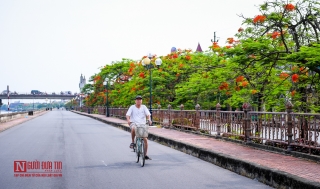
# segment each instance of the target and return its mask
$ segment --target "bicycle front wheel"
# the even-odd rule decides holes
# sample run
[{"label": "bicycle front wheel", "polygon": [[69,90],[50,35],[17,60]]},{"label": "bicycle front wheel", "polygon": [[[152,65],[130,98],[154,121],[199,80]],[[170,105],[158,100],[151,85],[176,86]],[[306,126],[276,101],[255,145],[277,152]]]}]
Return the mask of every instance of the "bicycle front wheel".
[{"label": "bicycle front wheel", "polygon": [[145,140],[141,139],[141,147],[140,145],[141,149],[140,151],[141,153],[141,167],[143,167],[145,163],[145,154],[144,145],[144,141]]},{"label": "bicycle front wheel", "polygon": [[138,139],[136,139],[135,147],[136,157],[136,163],[140,162],[139,161],[140,153],[139,147],[140,149],[140,143]]}]

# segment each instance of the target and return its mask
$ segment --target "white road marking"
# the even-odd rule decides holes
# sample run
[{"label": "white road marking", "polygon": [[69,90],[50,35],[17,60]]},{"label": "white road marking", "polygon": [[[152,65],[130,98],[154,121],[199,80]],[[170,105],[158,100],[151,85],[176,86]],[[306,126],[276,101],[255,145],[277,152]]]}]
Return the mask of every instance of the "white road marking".
[{"label": "white road marking", "polygon": [[101,160],[104,165],[107,166],[107,164],[102,160]]}]

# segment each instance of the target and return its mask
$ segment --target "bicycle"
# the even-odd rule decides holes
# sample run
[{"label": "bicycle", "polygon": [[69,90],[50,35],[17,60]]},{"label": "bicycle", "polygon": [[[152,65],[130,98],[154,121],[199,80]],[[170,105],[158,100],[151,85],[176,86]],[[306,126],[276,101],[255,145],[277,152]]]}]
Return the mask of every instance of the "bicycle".
[{"label": "bicycle", "polygon": [[140,162],[142,168],[144,166],[145,162],[145,150],[144,148],[145,146],[143,138],[147,138],[148,136],[148,125],[146,124],[136,124],[135,127],[135,133],[136,135],[135,140],[135,144],[133,148],[133,151],[136,152],[136,163],[139,163],[140,158],[141,156],[141,162]]}]

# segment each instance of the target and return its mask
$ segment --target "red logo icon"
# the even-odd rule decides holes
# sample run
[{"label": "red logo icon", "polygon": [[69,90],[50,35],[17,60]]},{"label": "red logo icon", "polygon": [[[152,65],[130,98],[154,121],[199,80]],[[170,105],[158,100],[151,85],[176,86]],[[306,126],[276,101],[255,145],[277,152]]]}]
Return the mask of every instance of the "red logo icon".
[{"label": "red logo icon", "polygon": [[26,162],[27,161],[14,161],[14,172],[26,172],[27,171]]}]

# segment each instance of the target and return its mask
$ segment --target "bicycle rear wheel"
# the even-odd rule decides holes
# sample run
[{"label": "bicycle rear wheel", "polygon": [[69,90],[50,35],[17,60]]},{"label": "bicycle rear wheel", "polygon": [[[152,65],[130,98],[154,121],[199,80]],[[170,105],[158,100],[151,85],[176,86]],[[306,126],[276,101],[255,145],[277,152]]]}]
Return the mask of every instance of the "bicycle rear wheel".
[{"label": "bicycle rear wheel", "polygon": [[140,164],[141,162],[141,167],[143,167],[145,163],[145,155],[144,144],[144,140],[143,139],[139,139],[141,140],[141,144],[140,148],[142,149],[140,149],[141,155],[141,161]]}]

